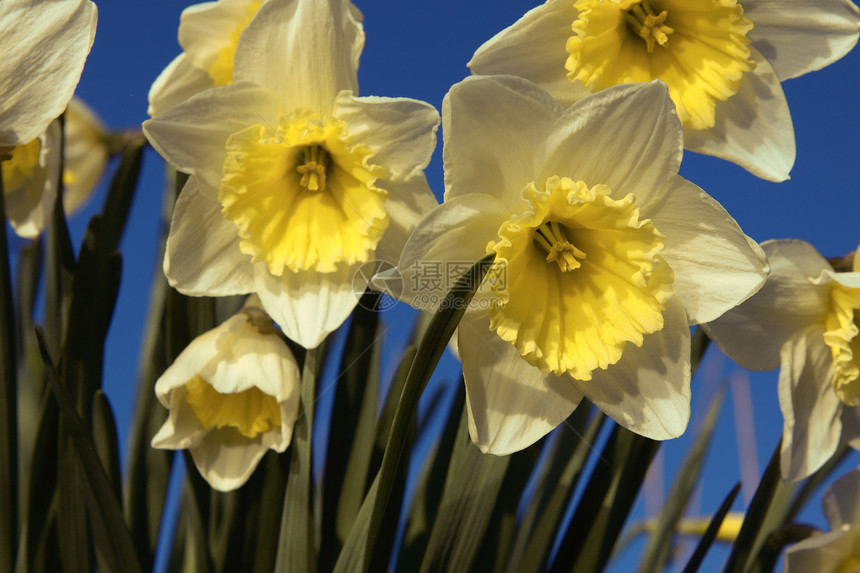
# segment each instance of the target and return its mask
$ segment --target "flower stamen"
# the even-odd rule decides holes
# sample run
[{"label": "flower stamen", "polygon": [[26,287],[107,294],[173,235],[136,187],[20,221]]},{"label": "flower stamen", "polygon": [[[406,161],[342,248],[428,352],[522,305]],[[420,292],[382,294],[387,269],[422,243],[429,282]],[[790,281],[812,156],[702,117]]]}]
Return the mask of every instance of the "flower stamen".
[{"label": "flower stamen", "polygon": [[668,36],[674,32],[674,29],[665,24],[668,14],[667,10],[662,10],[659,14],[655,14],[650,2],[644,1],[640,4],[634,5],[626,14],[626,20],[636,34],[640,36],[646,43],[648,53],[653,53],[656,44],[667,49],[668,46]]},{"label": "flower stamen", "polygon": [[576,269],[581,266],[580,260],[585,259],[587,255],[570,242],[562,226],[557,222],[553,221],[544,223],[536,229],[534,237],[535,246],[546,255],[546,263],[556,262],[563,273]]},{"label": "flower stamen", "polygon": [[304,161],[304,163],[296,167],[297,172],[302,175],[300,182],[301,186],[311,191],[325,191],[326,187],[326,171],[330,163],[330,157],[327,151],[323,147],[315,145],[304,148],[300,153]]}]

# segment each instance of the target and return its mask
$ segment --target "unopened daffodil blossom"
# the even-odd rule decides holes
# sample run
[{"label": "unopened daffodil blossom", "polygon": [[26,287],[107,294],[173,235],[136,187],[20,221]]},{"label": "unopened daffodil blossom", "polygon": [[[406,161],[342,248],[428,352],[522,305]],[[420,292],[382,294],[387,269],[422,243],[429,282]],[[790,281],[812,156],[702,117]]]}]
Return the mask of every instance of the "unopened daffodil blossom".
[{"label": "unopened daffodil blossom", "polygon": [[177,40],[184,51],[168,65],[153,84],[149,94],[149,115],[155,116],[188,99],[201,91],[213,87],[232,83],[235,51],[241,34],[261,5],[262,0],[221,0],[214,2],[206,2],[190,6],[182,12]]},{"label": "unopened daffodil blossom", "polygon": [[[484,451],[504,455],[529,446],[566,419],[584,396],[624,427],[653,439],[668,439],[684,433],[690,414],[690,324],[711,320],[751,295],[763,282],[768,269],[763,254],[716,201],[678,174],[682,153],[682,128],[664,84],[658,82],[612,87],[564,109],[545,92],[525,79],[509,76],[473,76],[452,87],[443,103],[445,201],[422,221],[411,236],[398,263],[404,300],[422,308],[427,300],[442,301],[445,285],[430,286],[425,270],[440,266],[444,271],[495,253],[494,265],[459,326],[456,342],[463,365],[471,438]],[[373,281],[384,287],[386,274]]]},{"label": "unopened daffodil blossom", "polygon": [[176,204],[163,268],[171,284],[185,294],[218,296],[254,292],[288,337],[309,348],[316,347],[328,333],[339,327],[359,301],[355,293],[366,287],[368,274],[357,270],[374,259],[394,260],[419,218],[437,204],[423,174],[435,144],[438,113],[429,104],[405,98],[357,97],[356,69],[365,38],[357,10],[346,0],[270,0],[262,4],[241,35],[234,54],[233,84],[208,89],[144,124],[144,132],[155,147],[174,167],[191,175]]},{"label": "unopened daffodil blossom", "polygon": [[548,90],[563,106],[612,85],[660,79],[666,83],[685,129],[685,148],[734,162],[760,177],[775,181],[786,180],[796,157],[792,122],[780,82],[825,67],[845,55],[856,44],[860,30],[860,12],[850,0],[783,1],[765,0],[549,0],[478,48],[469,65],[475,74],[515,74],[532,80]]},{"label": "unopened daffodil blossom", "polygon": [[706,326],[707,331],[725,353],[743,367],[752,370],[769,370],[779,367],[778,392],[784,423],[781,451],[781,470],[784,478],[792,481],[806,478],[831,458],[842,439],[860,450],[860,331],[855,313],[860,306],[860,257],[855,253],[852,260],[833,265],[806,242],[797,240],[775,240],[762,243],[773,270],[764,287],[746,302]]},{"label": "unopened daffodil blossom", "polygon": [[89,0],[57,0],[53,1],[23,0],[4,0],[0,5],[0,27],[3,31],[0,41],[0,105],[0,159],[13,147],[32,142],[46,131],[50,123],[62,113],[72,96],[80,78],[86,58],[93,43],[96,29],[97,11],[95,4]]},{"label": "unopened daffodil blossom", "polygon": [[822,508],[830,527],[830,532],[818,533],[787,548],[785,552],[784,573],[853,573],[860,570],[860,467],[841,477],[825,490],[822,500]]},{"label": "unopened daffodil blossom", "polygon": [[[6,214],[12,227],[19,236],[33,238],[38,237],[48,224],[55,204],[60,166],[60,132],[59,121],[54,121],[43,134],[30,142],[13,148],[8,159],[1,165]],[[105,169],[109,156],[108,136],[104,125],[94,112],[78,98],[72,98],[65,112],[65,160],[63,164],[63,205],[67,216],[78,211],[92,195]]]},{"label": "unopened daffodil blossom", "polygon": [[266,451],[284,452],[290,442],[300,399],[300,373],[295,359],[268,316],[258,306],[247,307],[220,325],[193,340],[156,382],[155,391],[159,400],[169,411],[169,416],[152,441],[152,447],[163,449],[188,449],[199,472],[215,490],[232,491],[245,483]]}]

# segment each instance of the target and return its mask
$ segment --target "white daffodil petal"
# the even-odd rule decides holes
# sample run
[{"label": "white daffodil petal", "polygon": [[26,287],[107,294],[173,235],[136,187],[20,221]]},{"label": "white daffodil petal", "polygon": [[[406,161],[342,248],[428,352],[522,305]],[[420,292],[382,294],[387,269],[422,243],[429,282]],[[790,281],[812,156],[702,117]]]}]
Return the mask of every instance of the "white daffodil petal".
[{"label": "white daffodil petal", "polygon": [[534,179],[533,158],[535,150],[564,110],[549,95],[530,82],[510,76],[472,76],[453,86],[443,100],[442,112],[443,130],[445,137],[443,152],[445,171],[445,201],[470,193],[484,193],[496,196],[506,206],[515,211],[521,200],[520,195],[524,185]]},{"label": "white daffodil petal", "polygon": [[605,413],[619,424],[636,433],[658,441],[678,437],[685,431],[690,417],[690,334],[686,315],[678,297],[671,297],[664,313],[664,327],[661,331],[645,335],[641,348],[629,343],[625,346],[621,360],[606,370],[597,369],[592,372],[592,381],[579,381],[571,379],[583,394]]},{"label": "white daffodil petal", "polygon": [[745,16],[754,22],[754,28],[749,34],[752,44],[766,58],[783,81],[827,66],[847,54],[857,42],[860,29],[860,11],[850,0],[746,0],[743,4]]},{"label": "white daffodil petal", "polygon": [[[432,210],[415,230],[404,247],[397,266],[399,271],[401,292],[398,298],[417,308],[435,310],[460,275],[487,253],[487,244],[497,238],[499,226],[509,215],[502,205],[492,196],[480,194],[469,194],[449,200]],[[374,281],[375,287],[384,288],[386,284]]]},{"label": "white daffodil petal", "polygon": [[151,86],[148,97],[149,105],[147,112],[151,118],[159,115],[189,99],[194,95],[206,89],[213,87],[213,82],[205,70],[195,67],[187,55],[183,53],[176,57],[159,75]]},{"label": "white daffodil petal", "polygon": [[255,290],[265,309],[290,339],[309,349],[317,347],[326,336],[342,324],[356,305],[367,284],[367,278],[359,272],[361,265],[339,265],[334,273],[319,273],[315,271],[286,272],[280,277],[270,274],[263,263],[254,264],[256,284]]},{"label": "white daffodil petal", "polygon": [[282,112],[281,104],[272,92],[260,86],[246,83],[214,88],[203,92],[157,117],[143,122],[144,134],[156,150],[173,166],[180,171],[199,176],[202,194],[212,198],[216,198],[222,176],[226,140],[229,136],[253,124],[270,124],[274,133],[278,124],[277,119]]},{"label": "white daffodil petal", "polygon": [[478,48],[468,65],[474,74],[489,75],[509,74],[525,78],[539,85],[561,104],[567,106],[591,93],[581,83],[568,80],[565,65],[568,55],[565,46],[572,34],[571,25],[576,20],[577,12],[571,0],[549,0],[544,4],[529,11],[515,23],[497,34]]},{"label": "white daffodil petal", "polygon": [[0,4],[0,26],[3,30],[2,45],[3,57],[0,61],[0,99],[3,103],[0,109],[0,147],[14,146],[32,141],[47,129],[49,123],[62,113],[73,94],[81,75],[85,60],[92,46],[96,29],[97,13],[96,5],[88,0],[69,0],[61,2],[35,2],[23,0],[6,0]]},{"label": "white daffodil petal", "polygon": [[751,58],[756,64],[755,70],[743,75],[738,92],[726,101],[716,101],[715,127],[708,130],[684,129],[686,149],[732,161],[759,177],[772,181],[782,181],[788,179],[796,155],[794,131],[787,103],[779,79],[771,66],[758,51],[751,47]]},{"label": "white daffodil petal", "polygon": [[830,383],[833,374],[831,353],[823,338],[824,329],[819,324],[800,331],[786,341],[781,350],[781,368],[779,376],[779,400],[784,419],[784,427],[780,461],[783,479],[794,481],[805,479],[830,459],[839,444],[842,427],[840,419],[841,404]]},{"label": "white daffodil petal", "polygon": [[251,21],[240,39],[235,56],[234,82],[251,81],[267,87],[292,106],[308,108],[320,116],[331,114],[331,104],[342,89],[358,93],[357,74],[358,58],[364,44],[364,33],[359,14],[348,0],[320,0],[311,2],[294,0],[287,2],[265,2]]},{"label": "white daffodil petal", "polygon": [[[254,386],[266,394],[274,397],[280,403],[288,401],[298,405],[300,380],[300,375],[297,363],[291,354],[283,352],[283,341],[278,337],[271,334],[264,334],[249,325],[245,328],[241,337],[236,337],[221,360],[209,365],[214,367],[215,374],[210,377],[204,376],[205,368],[200,375],[208,380],[216,391],[223,394],[238,393]],[[228,373],[232,369],[236,373]]]},{"label": "white daffodil petal", "polygon": [[780,347],[795,333],[811,324],[822,323],[829,308],[829,290],[812,284],[810,278],[819,275],[823,269],[830,267],[826,260],[808,243],[795,240],[766,241],[761,245],[771,266],[771,273],[761,290],[737,307],[728,311],[716,320],[704,326],[710,337],[739,365],[752,370],[770,370],[779,366]]},{"label": "white daffodil petal", "polygon": [[378,181],[376,184],[388,192],[385,208],[389,218],[389,225],[376,247],[376,259],[396,265],[408,239],[416,227],[428,213],[438,206],[438,202],[429,186],[425,174],[421,173],[401,183],[395,183],[388,181]]},{"label": "white daffodil petal", "polygon": [[828,487],[822,500],[822,508],[833,531],[845,525],[856,526],[860,523],[860,468],[856,468],[841,477]]},{"label": "white daffodil petal", "polygon": [[260,436],[251,441],[232,428],[210,430],[197,445],[188,449],[199,472],[214,490],[225,492],[236,489],[244,484],[256,468],[260,460],[268,449]]},{"label": "white daffodil petal", "polygon": [[[17,235],[26,238],[37,238],[48,225],[56,202],[61,159],[60,148],[60,129],[58,121],[53,121],[39,138],[38,157],[37,164],[33,166],[32,174],[24,179],[19,186],[13,189],[4,188],[4,196],[7,219]],[[13,161],[3,163],[1,169],[11,169],[16,150],[12,150]]]},{"label": "white daffodil petal", "polygon": [[169,409],[168,418],[153,438],[150,445],[154,448],[165,449],[186,449],[197,445],[208,430],[203,426],[186,400],[186,389],[179,387],[167,394],[167,402],[162,401],[163,405]]},{"label": "white daffodil petal", "polygon": [[232,35],[236,29],[249,15],[250,8],[257,0],[220,0],[216,2],[206,2],[190,6],[181,13],[178,37],[179,43],[195,67],[205,71],[219,55],[219,52],[232,43]]},{"label": "white daffodil petal", "polygon": [[387,169],[386,179],[398,182],[420,175],[429,162],[436,144],[436,133],[440,120],[438,112],[430,104],[409,98],[355,97],[350,92],[343,92],[338,95],[333,116],[346,122],[348,126],[347,137],[369,147],[373,154],[371,162]]},{"label": "white daffodil petal", "polygon": [[739,304],[760,288],[768,274],[769,268],[765,255],[761,248],[744,234],[735,221],[721,205],[700,188],[679,176],[675,176],[670,188],[658,201],[642,206],[643,215],[651,218],[656,228],[666,236],[661,254],[675,273],[674,292],[682,300],[691,324],[712,321],[728,310]]},{"label": "white daffodil petal", "polygon": [[458,331],[458,350],[463,363],[470,434],[473,442],[485,453],[504,455],[521,450],[533,444],[564,421],[575,409],[582,396],[568,377],[544,374],[523,360],[515,346],[499,338],[489,327],[489,319],[484,319],[460,324]]},{"label": "white daffodil petal", "polygon": [[202,371],[210,361],[218,355],[219,349],[225,347],[227,343],[247,321],[247,317],[238,313],[217,327],[195,338],[166,370],[158,380],[155,386],[156,395],[165,407],[170,407],[168,399],[171,391],[183,386]]},{"label": "white daffodil petal", "polygon": [[583,181],[588,185],[603,184],[609,186],[614,198],[620,198],[634,191],[638,201],[645,203],[660,195],[671,181],[670,177],[678,172],[683,151],[683,135],[681,125],[665,84],[660,81],[646,84],[629,84],[608,88],[573,105],[552,128],[535,155],[534,169],[540,180],[555,175]]},{"label": "white daffodil petal", "polygon": [[164,260],[164,272],[172,286],[185,294],[193,296],[224,296],[253,292],[255,284],[251,259],[239,250],[239,237],[235,225],[221,214],[221,204],[200,194],[196,178],[191,176],[184,187],[175,205]]}]

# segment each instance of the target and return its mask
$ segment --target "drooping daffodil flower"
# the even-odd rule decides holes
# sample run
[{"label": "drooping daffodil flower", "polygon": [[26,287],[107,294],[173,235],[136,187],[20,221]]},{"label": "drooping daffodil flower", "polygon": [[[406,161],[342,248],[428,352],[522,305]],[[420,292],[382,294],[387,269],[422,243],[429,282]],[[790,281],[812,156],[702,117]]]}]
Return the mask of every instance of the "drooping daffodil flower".
[{"label": "drooping daffodil flower", "polygon": [[197,93],[209,88],[232,83],[235,52],[241,34],[261,5],[262,0],[220,0],[216,2],[206,2],[190,6],[182,12],[178,34],[179,43],[183,50],[163,71],[152,85],[149,95],[149,116],[155,116],[185,101]]},{"label": "drooping daffodil flower", "polygon": [[860,12],[850,0],[783,1],[767,0],[549,0],[479,47],[469,65],[475,74],[516,74],[538,83],[565,105],[613,85],[662,79],[667,85],[685,129],[685,148],[734,162],[760,177],[775,181],[787,180],[796,155],[792,122],[780,82],[825,67],[845,55],[856,44],[860,30]]},{"label": "drooping daffodil flower", "polygon": [[747,301],[706,326],[707,332],[725,353],[741,366],[751,370],[771,370],[779,367],[778,394],[784,421],[781,455],[782,478],[793,481],[806,478],[831,458],[842,439],[860,450],[860,336],[855,312],[860,306],[860,259],[855,252],[852,261],[834,266],[807,242],[796,240],[776,240],[761,243],[772,267],[772,272],[764,287]]},{"label": "drooping daffodil flower", "polygon": [[246,306],[243,310],[215,328],[195,338],[156,382],[155,391],[159,400],[169,411],[169,416],[152,440],[152,447],[163,449],[187,449],[200,473],[215,490],[228,491],[241,487],[251,475],[266,451],[284,452],[290,442],[300,400],[300,373],[293,355],[268,316],[258,307]]},{"label": "drooping daffodil flower", "polygon": [[89,0],[4,0],[0,5],[0,27],[3,31],[0,42],[0,101],[0,157],[5,156],[12,147],[32,142],[46,131],[50,123],[62,113],[74,93],[95,36],[97,17],[96,5]]},{"label": "drooping daffodil flower", "polygon": [[262,4],[241,35],[236,48],[232,84],[210,89],[144,123],[144,132],[155,147],[174,167],[191,175],[175,206],[163,269],[171,284],[185,294],[217,296],[256,292],[267,311],[290,338],[308,348],[316,347],[328,333],[337,328],[355,307],[371,273],[358,272],[373,259],[395,260],[419,218],[437,204],[423,174],[435,144],[439,115],[431,105],[407,98],[357,97],[357,64],[365,39],[357,10],[346,0],[270,0]]},{"label": "drooping daffodil flower", "polygon": [[784,573],[850,573],[860,570],[860,467],[841,477],[825,490],[822,502],[822,507],[831,529],[829,532],[815,534],[791,546],[786,549]]},{"label": "drooping daffodil flower", "polygon": [[[2,179],[7,219],[18,235],[27,238],[34,238],[40,235],[49,223],[56,199],[60,167],[60,131],[59,121],[54,121],[44,133],[29,143],[17,146],[10,152],[11,158],[2,163]],[[91,197],[106,168],[110,152],[109,136],[100,118],[81,100],[73,97],[65,111],[65,158],[63,164],[63,206],[67,216],[77,212]]]},{"label": "drooping daffodil flower", "polygon": [[[625,428],[658,440],[682,435],[690,417],[690,325],[714,319],[758,290],[769,270],[763,254],[719,204],[698,187],[678,175],[683,149],[682,128],[665,85],[659,82],[612,87],[564,109],[536,84],[513,76],[473,76],[452,87],[443,102],[445,200],[420,223],[408,241],[396,267],[402,282],[400,298],[420,308],[441,301],[447,285],[426,279],[440,267],[443,275],[495,252],[494,265],[459,325],[457,342],[464,373],[471,437],[484,453],[505,454],[525,448],[563,422],[585,396]],[[392,277],[379,274],[373,283],[383,288]]]}]

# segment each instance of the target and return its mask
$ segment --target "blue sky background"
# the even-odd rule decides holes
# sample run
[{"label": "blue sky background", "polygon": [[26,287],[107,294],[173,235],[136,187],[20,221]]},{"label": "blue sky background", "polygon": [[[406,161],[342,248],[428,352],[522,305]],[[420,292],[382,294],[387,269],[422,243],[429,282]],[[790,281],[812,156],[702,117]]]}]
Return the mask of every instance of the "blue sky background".
[{"label": "blue sky background", "polygon": [[[777,184],[760,180],[731,163],[691,153],[685,155],[681,173],[720,201],[752,239],[799,238],[810,242],[826,256],[844,255],[860,243],[860,186],[856,170],[860,155],[860,115],[857,95],[860,91],[860,53],[856,50],[829,68],[783,83],[793,117],[798,151],[791,181]],[[470,73],[465,65],[476,48],[536,4],[527,1],[439,0],[432,2],[394,2],[390,0],[356,0],[364,15],[367,40],[359,71],[360,95],[403,96],[424,100],[439,108],[448,87]],[[98,31],[77,94],[90,104],[111,128],[137,128],[146,117],[148,86],[180,50],[176,37],[180,11],[191,3],[174,0],[148,0],[144,2],[100,2]],[[739,444],[746,450],[755,445],[744,468],[755,477],[740,497],[748,499],[781,433],[782,421],[776,396],[776,372],[746,375],[713,348],[693,386],[693,415],[690,428],[696,429],[720,381],[732,378],[735,398],[749,388],[751,414],[733,415],[732,396],[727,397],[698,502],[700,513],[712,512],[740,475]],[[155,253],[165,177],[163,161],[151,150],[145,157],[145,168],[122,246],[124,265],[118,306],[109,335],[104,383],[125,440],[133,411],[135,372],[152,273],[161,271]],[[663,445],[662,454],[663,472],[656,471],[651,492],[667,488],[692,438],[688,436]],[[388,348],[397,349],[407,332],[402,322],[406,309],[388,312]],[[72,222],[72,236],[78,245],[89,217],[101,207],[105,189]],[[440,144],[426,174],[435,193],[442,198],[441,135]],[[433,384],[457,382],[456,360],[446,357]],[[802,516],[809,522],[824,524],[817,502]],[[652,495],[639,509],[659,507],[659,495]],[[743,420],[738,440],[735,419]]]}]

